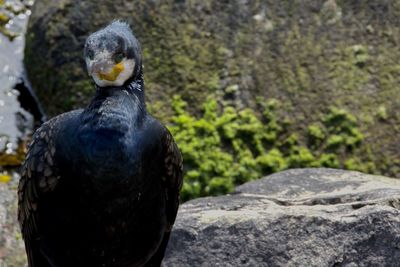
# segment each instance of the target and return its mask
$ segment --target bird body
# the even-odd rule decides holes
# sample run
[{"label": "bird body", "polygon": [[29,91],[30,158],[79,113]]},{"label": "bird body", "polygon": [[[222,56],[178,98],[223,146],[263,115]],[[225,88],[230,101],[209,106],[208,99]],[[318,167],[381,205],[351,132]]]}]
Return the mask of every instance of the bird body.
[{"label": "bird body", "polygon": [[58,116],[46,123],[35,133],[24,164],[19,189],[19,218],[28,256],[29,267],[95,267],[99,266],[112,267],[159,266],[163,257],[171,229],[175,219],[179,202],[179,193],[182,183],[182,160],[178,149],[171,135],[163,125],[147,113],[144,101],[144,85],[142,71],[140,70],[120,86],[97,87],[96,95],[86,109],[66,113]]}]

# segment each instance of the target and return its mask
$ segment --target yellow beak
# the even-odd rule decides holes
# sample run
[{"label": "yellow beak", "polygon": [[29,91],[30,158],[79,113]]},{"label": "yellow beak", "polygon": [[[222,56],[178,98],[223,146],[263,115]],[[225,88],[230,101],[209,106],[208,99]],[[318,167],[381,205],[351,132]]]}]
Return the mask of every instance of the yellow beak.
[{"label": "yellow beak", "polygon": [[113,66],[113,69],[108,73],[98,73],[100,80],[115,81],[119,75],[124,69],[124,66],[122,62],[119,63]]}]

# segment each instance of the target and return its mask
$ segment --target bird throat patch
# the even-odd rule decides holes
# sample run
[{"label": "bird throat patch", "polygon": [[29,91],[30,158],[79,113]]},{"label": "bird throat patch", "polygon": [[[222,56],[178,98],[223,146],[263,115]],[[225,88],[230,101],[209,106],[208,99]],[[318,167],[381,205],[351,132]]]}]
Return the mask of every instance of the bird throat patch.
[{"label": "bird throat patch", "polygon": [[98,73],[99,78],[100,80],[115,81],[119,75],[124,69],[124,66],[122,62],[118,63],[119,64],[114,65],[113,69],[108,73]]}]

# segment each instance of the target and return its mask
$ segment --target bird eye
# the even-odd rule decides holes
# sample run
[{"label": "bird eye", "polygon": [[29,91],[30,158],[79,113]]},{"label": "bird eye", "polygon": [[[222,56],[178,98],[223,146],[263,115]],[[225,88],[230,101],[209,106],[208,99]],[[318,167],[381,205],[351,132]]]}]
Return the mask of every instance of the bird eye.
[{"label": "bird eye", "polygon": [[94,58],[94,52],[91,50],[90,49],[87,53],[87,57],[91,60],[95,59]]},{"label": "bird eye", "polygon": [[122,53],[117,53],[114,58],[115,63],[119,63],[124,59],[125,55]]}]

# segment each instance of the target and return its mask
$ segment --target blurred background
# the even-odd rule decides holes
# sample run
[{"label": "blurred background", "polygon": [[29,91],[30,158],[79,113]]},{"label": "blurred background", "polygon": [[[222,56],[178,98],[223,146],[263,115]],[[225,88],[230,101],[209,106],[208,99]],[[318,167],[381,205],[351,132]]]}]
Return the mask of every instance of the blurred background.
[{"label": "blurred background", "polygon": [[228,193],[237,185],[289,168],[324,167],[347,169],[400,178],[400,0],[299,0],[283,1],[261,0],[153,0],[149,1],[97,0],[38,0],[34,1],[0,0],[0,266],[23,266],[24,258],[15,216],[15,192],[18,181],[18,168],[23,160],[27,142],[33,131],[46,119],[71,109],[86,106],[94,92],[93,82],[86,74],[82,57],[83,44],[87,36],[115,19],[124,19],[128,21],[142,45],[147,101],[149,111],[165,123],[172,132],[184,156],[185,178],[182,195],[184,201],[197,197]]}]

